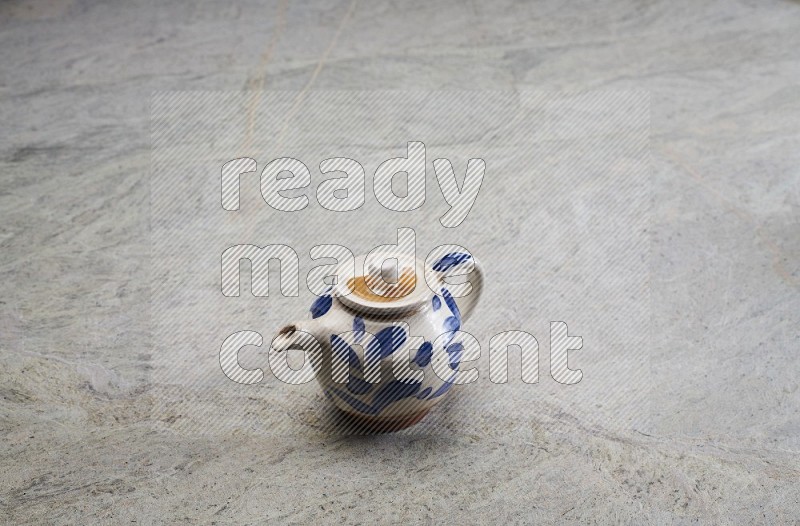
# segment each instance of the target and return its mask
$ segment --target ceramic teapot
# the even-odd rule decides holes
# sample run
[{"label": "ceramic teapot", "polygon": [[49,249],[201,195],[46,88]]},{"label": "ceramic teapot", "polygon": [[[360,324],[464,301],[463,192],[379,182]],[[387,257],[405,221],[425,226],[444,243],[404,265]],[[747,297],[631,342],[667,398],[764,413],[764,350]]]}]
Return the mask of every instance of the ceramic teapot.
[{"label": "ceramic teapot", "polygon": [[[481,296],[484,278],[483,266],[466,252],[451,252],[438,259],[427,270],[422,260],[386,254],[355,257],[355,277],[342,280],[316,299],[311,306],[309,319],[290,324],[282,328],[271,344],[276,353],[298,346],[306,352],[314,368],[315,375],[325,395],[341,410],[361,423],[387,430],[395,430],[415,424],[448,393],[458,372],[464,347],[458,332],[471,315]],[[445,276],[468,273],[472,291],[462,297],[455,298]]]}]

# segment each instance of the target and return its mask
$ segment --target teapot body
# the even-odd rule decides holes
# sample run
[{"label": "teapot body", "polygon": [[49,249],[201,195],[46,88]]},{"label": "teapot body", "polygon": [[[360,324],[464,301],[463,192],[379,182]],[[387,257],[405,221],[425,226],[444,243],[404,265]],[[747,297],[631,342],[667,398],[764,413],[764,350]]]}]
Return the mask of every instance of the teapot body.
[{"label": "teapot body", "polygon": [[[310,310],[311,319],[318,321],[314,333],[322,352],[312,363],[316,364],[316,377],[327,397],[341,410],[359,417],[396,419],[400,417],[411,418],[425,414],[452,386],[460,365],[463,345],[458,336],[462,320],[457,302],[446,286],[427,303],[414,311],[389,317],[353,311],[334,298],[324,295],[316,299]],[[441,378],[433,368],[434,359],[446,358],[448,365],[446,378]],[[397,374],[405,363],[411,371],[421,371],[423,376]],[[333,369],[338,367],[347,368],[347,380],[342,375],[337,379]],[[369,374],[371,367],[380,374],[375,383]]]},{"label": "teapot body", "polygon": [[[482,290],[483,276],[478,263],[465,255],[454,260],[449,253],[454,266],[468,263],[471,270],[478,270],[469,296],[456,298],[445,280],[436,281],[421,301],[399,312],[390,308],[358,309],[342,297],[339,289],[330,289],[315,299],[309,310],[308,318],[284,328],[271,345],[278,350],[300,345],[309,354],[318,381],[325,395],[338,409],[358,419],[374,423],[400,424],[401,428],[417,422],[450,391],[456,380],[460,368],[464,350],[462,324],[475,306]],[[424,287],[432,281],[416,284]]]}]

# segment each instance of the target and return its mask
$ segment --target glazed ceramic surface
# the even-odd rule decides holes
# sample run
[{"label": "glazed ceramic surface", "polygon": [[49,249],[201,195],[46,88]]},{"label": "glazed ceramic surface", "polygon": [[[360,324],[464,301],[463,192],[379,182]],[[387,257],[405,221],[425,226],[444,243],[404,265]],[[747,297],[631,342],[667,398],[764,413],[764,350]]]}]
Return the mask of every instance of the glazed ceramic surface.
[{"label": "glazed ceramic surface", "polygon": [[[412,263],[417,281],[413,292],[401,298],[380,302],[370,301],[352,293],[341,283],[316,299],[310,307],[308,319],[286,326],[273,341],[273,349],[280,350],[299,345],[311,356],[317,379],[327,397],[340,409],[355,416],[376,419],[399,419],[424,414],[450,391],[460,367],[464,346],[458,332],[477,304],[482,290],[483,274],[481,266],[470,254],[455,252],[441,257],[427,270],[419,259]],[[444,278],[451,271],[463,274],[468,269],[473,291],[464,297],[455,298]],[[393,366],[395,360],[406,360],[409,369],[422,371],[424,378],[397,375]],[[362,269],[364,256],[356,259],[356,274]],[[379,380],[368,373],[377,369],[380,373]],[[349,368],[349,375],[345,378],[342,368]],[[434,370],[435,365],[438,372],[447,372],[441,378]],[[310,340],[309,335],[316,339],[318,346]],[[339,376],[334,379],[334,368]]]}]

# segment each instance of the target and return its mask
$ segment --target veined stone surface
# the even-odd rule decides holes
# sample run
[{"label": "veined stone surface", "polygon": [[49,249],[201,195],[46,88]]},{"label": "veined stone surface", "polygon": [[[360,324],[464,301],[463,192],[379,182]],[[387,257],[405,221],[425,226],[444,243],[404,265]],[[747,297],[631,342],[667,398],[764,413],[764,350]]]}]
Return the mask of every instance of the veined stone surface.
[{"label": "veined stone surface", "polygon": [[[797,1],[554,2],[270,2],[218,3],[130,1],[115,6],[81,1],[41,1],[0,3],[0,356],[4,373],[0,377],[0,504],[7,522],[290,522],[532,522],[536,521],[790,523],[800,520],[800,360],[800,5]],[[149,103],[153,90],[292,90],[361,89],[643,89],[651,91],[652,207],[652,427],[626,432],[587,425],[557,406],[519,407],[529,418],[523,431],[507,422],[488,422],[482,434],[447,437],[402,433],[372,437],[327,439],[316,434],[279,439],[242,431],[221,436],[188,438],[151,419],[148,242]],[[316,392],[296,417],[313,425],[323,404]],[[267,426],[275,408],[266,408],[252,417]]]}]

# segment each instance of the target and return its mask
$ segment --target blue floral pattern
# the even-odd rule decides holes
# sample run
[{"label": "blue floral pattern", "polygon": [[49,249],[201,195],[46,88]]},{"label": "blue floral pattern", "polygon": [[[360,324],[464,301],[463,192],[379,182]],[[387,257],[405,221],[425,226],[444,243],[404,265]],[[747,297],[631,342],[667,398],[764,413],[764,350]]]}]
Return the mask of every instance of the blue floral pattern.
[{"label": "blue floral pattern", "polygon": [[419,393],[417,394],[416,398],[420,400],[424,400],[431,393],[432,389],[431,387],[427,387]]},{"label": "blue floral pattern", "polygon": [[460,364],[463,354],[463,344],[459,342],[449,344],[446,348],[449,358],[449,364],[451,369],[457,370]]},{"label": "blue floral pattern", "polygon": [[452,315],[446,318],[443,323],[443,328],[447,336],[446,335],[444,346],[448,345],[454,336],[456,331],[460,330],[461,324],[461,315],[458,307],[451,293],[446,288],[442,288],[441,291],[444,298],[445,302],[452,314]]},{"label": "blue floral pattern", "polygon": [[310,309],[311,314],[313,319],[320,317],[327,313],[330,309],[332,305],[332,298],[330,294],[326,293],[315,300],[312,305]]},{"label": "blue floral pattern", "polygon": [[363,375],[363,366],[356,352],[342,338],[337,335],[331,335],[331,348],[339,361],[347,364],[350,369],[347,384],[347,389],[352,393],[358,395],[363,395],[369,393],[372,389],[372,385],[353,373],[353,369]]},{"label": "blue floral pattern", "polygon": [[339,389],[331,387],[330,391],[357,411],[363,414],[371,415],[375,414],[371,405],[361,401],[346,393]]},{"label": "blue floral pattern", "polygon": [[[331,347],[336,359],[347,364],[351,370],[345,387],[329,387],[326,394],[337,398],[359,413],[371,416],[378,415],[389,406],[403,399],[431,400],[442,396],[450,390],[456,377],[463,355],[464,347],[462,343],[452,341],[456,333],[461,327],[461,314],[454,298],[447,288],[441,288],[441,294],[432,297],[432,306],[435,311],[441,310],[444,302],[450,312],[443,322],[443,327],[448,335],[444,343],[444,350],[448,356],[449,367],[455,372],[441,385],[422,388],[421,382],[409,382],[394,380],[376,386],[364,380],[364,364],[351,345],[337,335],[331,335]],[[406,343],[408,335],[401,325],[393,325],[381,329],[365,347],[364,359],[371,363],[380,361],[390,356]],[[433,344],[424,340],[413,358],[413,363],[420,367],[427,367],[431,364],[433,356]],[[317,299],[312,307],[312,314],[315,318],[324,315],[330,308],[332,301],[331,296],[327,294]],[[355,317],[352,325],[354,342],[362,341],[366,332],[365,321],[360,317]],[[442,266],[458,264],[469,258],[449,253],[450,260],[440,262]]]},{"label": "blue floral pattern", "polygon": [[364,320],[360,317],[354,317],[352,329],[355,334],[355,338],[356,342],[360,342],[363,339],[365,331],[365,325]]},{"label": "blue floral pattern", "polygon": [[334,353],[338,357],[338,361],[346,363],[358,371],[363,371],[363,367],[357,354],[342,338],[337,335],[331,335],[331,346]]},{"label": "blue floral pattern", "polygon": [[452,387],[455,378],[457,373],[454,373],[438,390],[431,395],[429,399],[433,399],[443,395]]},{"label": "blue floral pattern", "polygon": [[353,397],[341,390],[335,388],[331,388],[332,392],[358,412],[368,415],[377,415],[390,405],[405,398],[409,398],[415,396],[420,388],[421,382],[406,382],[399,380],[393,380],[384,385],[373,397],[371,405]]},{"label": "blue floral pattern", "polygon": [[433,351],[433,347],[431,343],[426,341],[421,345],[416,354],[414,360],[415,364],[421,367],[425,367],[430,364],[432,357]]},{"label": "blue floral pattern", "polygon": [[407,382],[399,380],[392,380],[379,390],[373,399],[373,406],[379,412],[389,405],[397,401],[413,396],[420,390],[421,382]]},{"label": "blue floral pattern", "polygon": [[451,293],[446,288],[442,288],[441,291],[447,305],[453,314],[454,317],[456,317],[460,325],[461,315],[458,307]]},{"label": "blue floral pattern", "polygon": [[438,311],[441,307],[441,300],[438,295],[434,295],[432,299],[432,306],[434,311]]},{"label": "blue floral pattern", "polygon": [[381,330],[375,335],[375,339],[369,342],[366,349],[366,359],[371,362],[375,361],[379,361],[389,356],[402,346],[405,342],[407,338],[406,330],[399,326],[390,326]]},{"label": "blue floral pattern", "polygon": [[447,271],[451,268],[460,264],[472,258],[471,254],[460,252],[455,252],[453,253],[448,253],[433,265],[433,270],[439,272]]},{"label": "blue floral pattern", "polygon": [[460,330],[460,324],[458,318],[454,316],[451,316],[446,318],[443,325],[444,329],[448,332],[452,332]]}]

